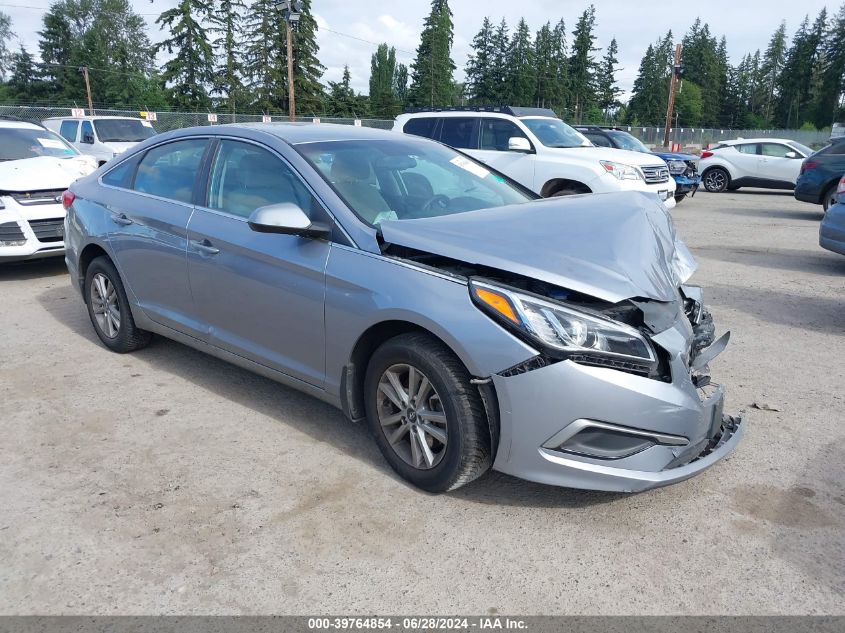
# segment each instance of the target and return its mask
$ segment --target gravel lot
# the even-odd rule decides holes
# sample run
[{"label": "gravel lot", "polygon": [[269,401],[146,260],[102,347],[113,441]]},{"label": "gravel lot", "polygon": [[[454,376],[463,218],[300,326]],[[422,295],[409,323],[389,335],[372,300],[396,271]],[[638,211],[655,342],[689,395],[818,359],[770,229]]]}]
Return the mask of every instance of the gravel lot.
[{"label": "gravel lot", "polygon": [[747,410],[747,436],[733,456],[690,482],[638,495],[591,493],[537,485],[494,474],[450,495],[433,497],[410,488],[391,474],[363,427],[349,424],[337,410],[274,383],[162,338],[134,356],[109,354],[97,341],[81,301],[59,261],[0,267],[0,602],[1,614],[311,613],[696,614],[845,614],[845,308],[845,259],[817,246],[820,207],[799,203],[788,194],[743,190],[719,195],[702,193],[673,211],[679,230],[701,264],[693,281],[705,287],[719,330],[732,329],[732,345],[713,365],[714,378],[728,386],[727,411]]}]

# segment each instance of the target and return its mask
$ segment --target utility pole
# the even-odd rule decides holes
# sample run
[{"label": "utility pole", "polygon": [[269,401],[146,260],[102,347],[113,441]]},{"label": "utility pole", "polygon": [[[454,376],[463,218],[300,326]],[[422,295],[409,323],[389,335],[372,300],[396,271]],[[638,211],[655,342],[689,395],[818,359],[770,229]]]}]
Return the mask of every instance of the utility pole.
[{"label": "utility pole", "polygon": [[288,81],[289,121],[295,121],[295,110],[294,68],[293,61],[292,32],[298,30],[298,25],[304,6],[303,0],[273,0],[275,6],[282,11],[282,16],[286,24],[286,40],[287,59]]},{"label": "utility pole", "polygon": [[676,46],[674,60],[670,82],[669,96],[663,143],[663,147],[668,147],[670,142],[670,132],[674,107],[676,89],[678,80],[681,73],[681,58],[683,45],[679,43]]},{"label": "utility pole", "polygon": [[88,104],[91,117],[95,115],[94,111],[89,76],[89,71],[87,66],[81,69],[83,73],[86,87]]}]

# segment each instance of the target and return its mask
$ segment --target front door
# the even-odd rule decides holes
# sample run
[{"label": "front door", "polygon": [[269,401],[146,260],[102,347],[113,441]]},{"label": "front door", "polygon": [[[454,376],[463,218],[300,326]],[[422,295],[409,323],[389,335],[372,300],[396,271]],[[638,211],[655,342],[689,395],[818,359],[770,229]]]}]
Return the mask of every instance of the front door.
[{"label": "front door", "polygon": [[536,154],[509,150],[509,139],[515,137],[528,139],[525,133],[513,123],[505,119],[491,118],[480,118],[480,136],[479,149],[467,152],[476,158],[510,177],[529,189],[534,190]]},{"label": "front door", "polygon": [[247,220],[254,210],[265,205],[286,202],[297,204],[315,221],[324,212],[302,181],[278,155],[257,144],[225,139],[220,142],[211,166],[206,205],[195,210],[188,227],[188,263],[190,284],[197,314],[204,322],[205,338],[210,344],[314,385],[323,386],[325,370],[324,304],[325,270],[331,242],[289,235],[261,233],[250,230]]},{"label": "front door", "polygon": [[207,144],[206,138],[180,140],[156,146],[146,152],[135,170],[132,158],[103,176],[103,183],[121,190],[108,189],[103,199],[110,216],[109,241],[113,248],[122,278],[144,311],[152,320],[191,335],[197,335],[197,325],[191,316],[193,312],[187,274],[187,225],[193,209],[193,193],[196,179]]},{"label": "front door", "polygon": [[[794,148],[781,143],[763,142],[761,146],[761,153],[759,159],[759,168],[758,177],[767,180],[772,180],[784,183],[790,183],[794,185],[797,180],[803,158]],[[795,154],[798,158],[787,158],[786,154],[791,153]]]}]

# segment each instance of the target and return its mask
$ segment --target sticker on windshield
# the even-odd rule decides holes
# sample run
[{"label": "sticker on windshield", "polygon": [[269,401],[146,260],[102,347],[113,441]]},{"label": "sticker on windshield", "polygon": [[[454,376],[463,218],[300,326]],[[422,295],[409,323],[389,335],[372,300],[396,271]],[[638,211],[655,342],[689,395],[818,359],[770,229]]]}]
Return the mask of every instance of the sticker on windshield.
[{"label": "sticker on windshield", "polygon": [[141,121],[142,126],[149,128],[152,128],[152,124],[148,121]]},{"label": "sticker on windshield", "polygon": [[467,171],[480,178],[484,178],[490,174],[489,170],[474,162],[462,156],[457,156],[450,160],[451,163]]},{"label": "sticker on windshield", "polygon": [[60,141],[56,139],[44,138],[37,137],[37,141],[45,148],[58,149],[64,150],[67,149],[66,145]]}]

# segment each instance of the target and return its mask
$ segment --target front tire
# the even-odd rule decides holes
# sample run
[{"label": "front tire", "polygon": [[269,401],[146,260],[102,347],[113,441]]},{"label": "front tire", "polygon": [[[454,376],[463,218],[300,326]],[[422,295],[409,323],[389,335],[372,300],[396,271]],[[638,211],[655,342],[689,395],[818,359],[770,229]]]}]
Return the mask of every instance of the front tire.
[{"label": "front tire", "polygon": [[118,353],[127,353],[145,347],[151,340],[151,334],[135,325],[122,281],[113,263],[106,257],[100,256],[90,263],[86,272],[84,287],[84,295],[90,319],[98,336],[105,346]]},{"label": "front tire", "polygon": [[399,475],[414,485],[429,492],[446,492],[467,484],[485,473],[492,465],[493,450],[488,418],[478,390],[470,382],[470,375],[459,359],[437,339],[425,333],[408,333],[388,340],[375,351],[368,364],[364,386],[365,403],[368,425],[385,459]]},{"label": "front tire", "polygon": [[679,194],[681,195],[677,195],[673,198],[675,198],[676,204],[680,204],[686,197],[686,194]]},{"label": "front tire", "polygon": [[725,191],[730,186],[730,177],[727,171],[720,167],[713,167],[704,174],[703,179],[703,183],[707,191],[713,193],[720,193]]}]

